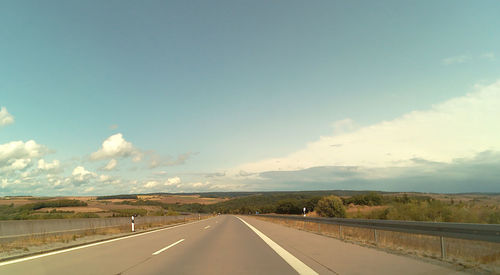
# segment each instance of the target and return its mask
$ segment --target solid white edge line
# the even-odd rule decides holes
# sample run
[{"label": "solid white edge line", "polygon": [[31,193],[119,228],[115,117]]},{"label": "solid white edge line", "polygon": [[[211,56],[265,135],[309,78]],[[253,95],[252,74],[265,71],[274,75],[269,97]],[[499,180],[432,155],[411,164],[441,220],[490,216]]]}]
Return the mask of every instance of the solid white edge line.
[{"label": "solid white edge line", "polygon": [[204,221],[209,220],[207,219],[205,220],[201,220],[189,223],[187,223],[166,228],[156,230],[142,233],[136,234],[129,236],[122,237],[110,240],[94,243],[86,245],[79,246],[67,249],[60,250],[43,254],[31,256],[29,257],[12,260],[4,262],[0,262],[0,266],[2,266],[17,263],[35,259],[44,257],[72,251],[89,247],[95,246],[112,242],[126,239],[140,236],[157,232],[171,229],[187,225],[193,224]]},{"label": "solid white edge line", "polygon": [[203,228],[206,229],[210,228],[210,225],[209,225],[205,227]]},{"label": "solid white edge line", "polygon": [[182,239],[174,243],[169,245],[169,246],[163,248],[153,253],[152,255],[157,255],[166,250],[184,241],[184,239]]},{"label": "solid white edge line", "polygon": [[257,229],[239,217],[236,217],[240,220],[245,224],[259,236],[267,244],[280,256],[293,268],[300,274],[310,275],[317,275],[319,274],[302,262],[294,256],[272,240]]}]

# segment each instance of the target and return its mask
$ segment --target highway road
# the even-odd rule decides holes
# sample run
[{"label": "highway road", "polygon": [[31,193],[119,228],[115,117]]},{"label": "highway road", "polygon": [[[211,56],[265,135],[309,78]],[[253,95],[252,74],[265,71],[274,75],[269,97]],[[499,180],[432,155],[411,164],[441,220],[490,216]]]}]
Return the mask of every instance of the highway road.
[{"label": "highway road", "polygon": [[156,231],[143,233],[122,238],[6,262],[0,262],[0,274],[142,274],[364,274],[457,274],[457,271],[447,267],[352,244],[347,243],[331,238],[286,227],[245,216],[241,217],[223,215],[208,219]]}]

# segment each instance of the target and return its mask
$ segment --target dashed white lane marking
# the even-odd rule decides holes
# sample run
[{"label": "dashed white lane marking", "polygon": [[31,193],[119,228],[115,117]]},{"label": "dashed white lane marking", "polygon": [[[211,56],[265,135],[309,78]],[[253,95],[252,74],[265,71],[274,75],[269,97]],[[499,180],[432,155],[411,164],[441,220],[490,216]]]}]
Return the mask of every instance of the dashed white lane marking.
[{"label": "dashed white lane marking", "polygon": [[157,251],[152,254],[153,255],[157,255],[170,248],[184,241],[184,239],[182,239],[172,244]]},{"label": "dashed white lane marking", "polygon": [[203,228],[206,229],[210,228],[210,225],[209,225],[205,227]]},{"label": "dashed white lane marking", "polygon": [[257,229],[239,217],[236,217],[239,219],[258,235],[262,239],[280,256],[293,268],[300,274],[313,275],[317,275],[319,274],[306,265],[290,253],[284,249],[272,240]]},{"label": "dashed white lane marking", "polygon": [[183,224],[166,228],[156,230],[142,233],[136,234],[129,236],[114,239],[95,243],[90,244],[66,249],[56,251],[44,254],[27,257],[4,262],[0,262],[0,266],[2,266],[17,263],[35,259],[44,257],[68,252],[85,248],[99,245],[117,241],[140,236],[157,232],[171,229],[187,225],[194,224],[199,222],[206,221],[206,220],[197,221]]}]

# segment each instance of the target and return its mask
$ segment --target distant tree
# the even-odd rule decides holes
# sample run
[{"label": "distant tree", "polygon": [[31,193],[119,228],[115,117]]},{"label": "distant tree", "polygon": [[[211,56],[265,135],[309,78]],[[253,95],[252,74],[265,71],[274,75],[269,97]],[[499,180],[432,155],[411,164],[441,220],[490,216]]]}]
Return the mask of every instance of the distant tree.
[{"label": "distant tree", "polygon": [[381,205],[383,199],[381,195],[375,192],[371,192],[365,195],[365,200],[366,200],[368,205]]},{"label": "distant tree", "polygon": [[102,200],[119,199],[138,199],[138,196],[136,195],[130,195],[126,194],[128,195],[119,195],[103,196],[99,196],[95,199],[98,200]]},{"label": "distant tree", "polygon": [[314,197],[310,199],[309,199],[304,202],[304,207],[306,207],[306,211],[311,212],[309,211],[314,211],[315,208],[318,202],[321,198],[322,197]]},{"label": "distant tree", "polygon": [[276,209],[276,213],[281,214],[300,214],[302,213],[302,209],[298,202],[295,200],[283,200],[279,202],[278,201],[278,205]]},{"label": "distant tree", "polygon": [[318,201],[318,203],[315,209],[317,213],[321,216],[326,217],[335,217],[342,218],[346,217],[346,211],[341,199],[338,197],[333,195],[329,195],[331,196],[324,197]]},{"label": "distant tree", "polygon": [[367,205],[371,206],[376,205],[382,205],[383,201],[383,197],[379,194],[375,192],[371,192],[367,194],[361,194],[355,195],[351,197],[342,199],[344,205],[354,204],[357,205]]}]

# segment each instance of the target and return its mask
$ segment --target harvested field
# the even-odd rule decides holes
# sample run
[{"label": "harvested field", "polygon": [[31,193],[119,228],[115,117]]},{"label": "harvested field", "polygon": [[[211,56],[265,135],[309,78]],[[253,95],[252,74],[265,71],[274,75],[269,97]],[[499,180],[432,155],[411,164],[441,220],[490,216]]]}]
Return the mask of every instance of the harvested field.
[{"label": "harvested field", "polygon": [[139,206],[135,205],[119,204],[109,204],[89,203],[88,209],[89,208],[98,208],[103,210],[101,211],[108,211],[124,209],[144,209],[150,211],[155,211],[163,209],[162,207],[158,206],[145,206],[141,205]]},{"label": "harvested field", "polygon": [[97,199],[96,198],[95,196],[75,196],[71,197],[61,197],[57,199],[69,199],[78,200],[86,202],[93,200]]},{"label": "harvested field", "polygon": [[8,205],[13,204],[15,206],[25,205],[26,204],[33,203],[33,201],[32,200],[22,199],[0,199],[0,205]]},{"label": "harvested field", "polygon": [[220,202],[230,200],[226,198],[203,198],[198,195],[168,195],[164,196],[154,195],[143,195],[138,197],[141,199],[146,200],[158,201],[163,203],[172,204],[189,204],[193,203],[206,204],[214,204]]}]

